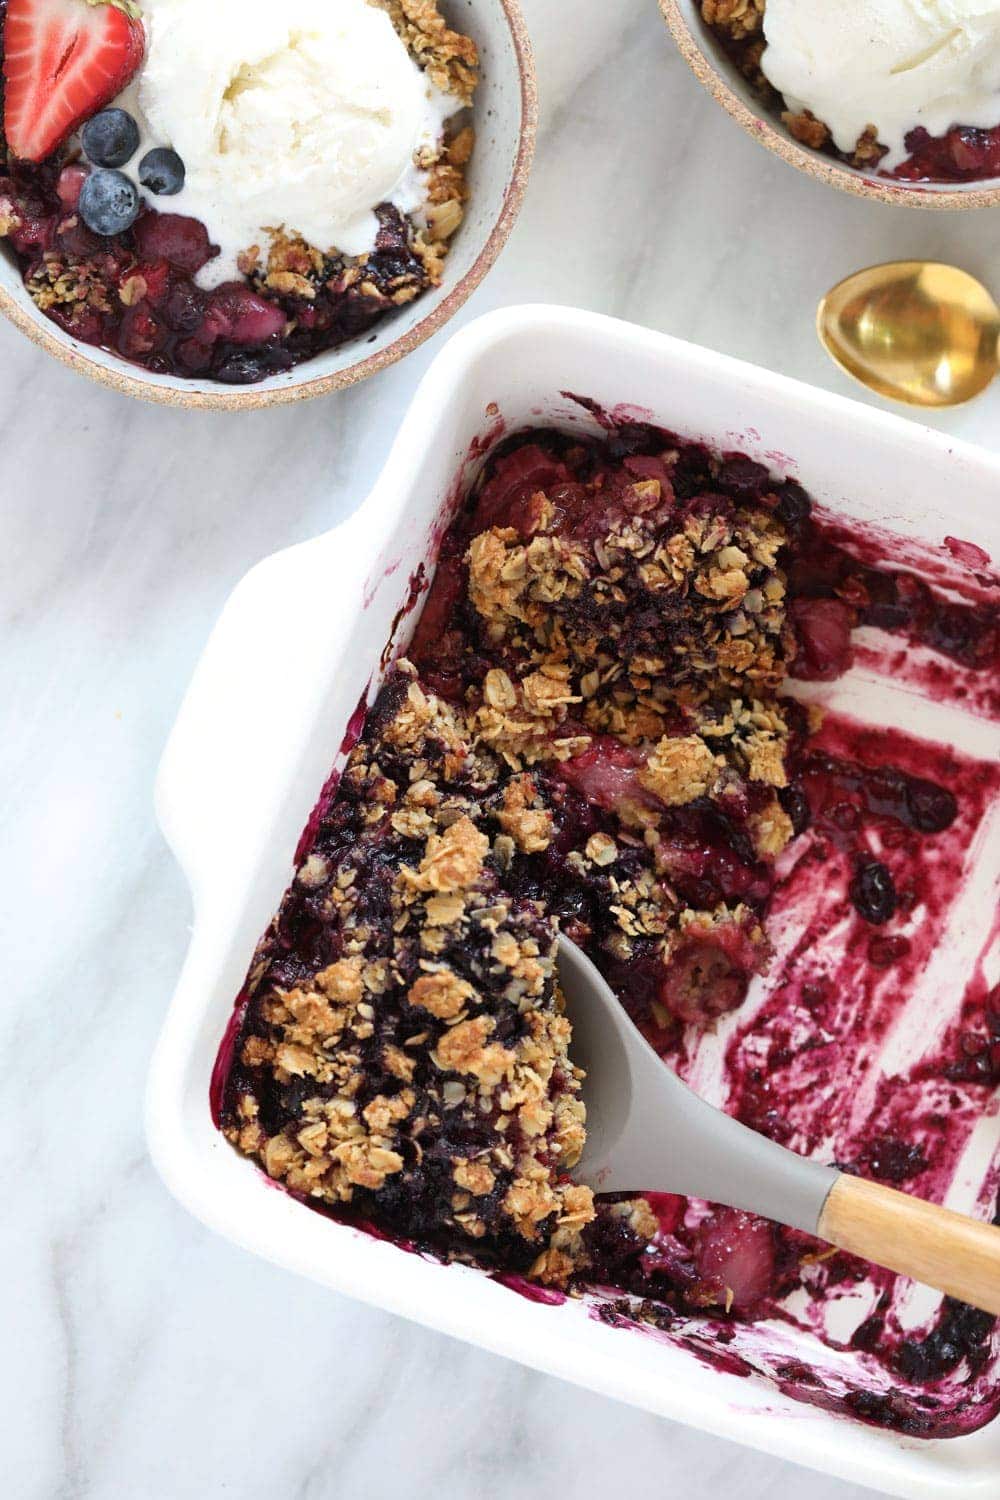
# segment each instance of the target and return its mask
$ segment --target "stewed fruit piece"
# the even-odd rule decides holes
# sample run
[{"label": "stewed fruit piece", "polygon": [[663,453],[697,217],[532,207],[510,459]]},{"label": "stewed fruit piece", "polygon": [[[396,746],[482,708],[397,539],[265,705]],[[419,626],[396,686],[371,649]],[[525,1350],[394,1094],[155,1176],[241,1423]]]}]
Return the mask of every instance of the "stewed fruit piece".
[{"label": "stewed fruit piece", "polygon": [[145,154],[139,165],[139,178],[141,185],[157,196],[174,196],[182,190],[185,180],[185,167],[183,161],[177,152],[167,147],[157,147]]},{"label": "stewed fruit piece", "polygon": [[832,681],[848,670],[853,662],[852,633],[854,617],[848,606],[838,599],[816,598],[801,598],[793,600],[789,610],[789,617],[795,631],[798,649],[791,668],[792,675],[800,679],[818,681]]},{"label": "stewed fruit piece", "polygon": [[646,802],[649,798],[639,781],[639,774],[646,764],[647,757],[610,736],[600,735],[593,738],[590,748],[579,755],[556,766],[556,773],[588,801],[607,811],[618,811],[626,801]]},{"label": "stewed fruit piece", "polygon": [[60,201],[67,212],[71,213],[76,211],[82,186],[89,174],[89,170],[85,164],[75,163],[63,168],[57,181],[56,188]]},{"label": "stewed fruit piece", "polygon": [[134,224],[139,214],[140,202],[138,193],[133,183],[120,171],[100,169],[91,173],[84,182],[80,192],[78,203],[80,215],[87,227],[99,235],[110,236],[124,232]]},{"label": "stewed fruit piece", "polygon": [[726,1207],[717,1209],[698,1229],[695,1246],[695,1260],[699,1282],[694,1300],[710,1304],[718,1303],[741,1314],[751,1313],[774,1290],[776,1275],[774,1230],[769,1222],[752,1214]]},{"label": "stewed fruit piece", "polygon": [[135,119],[125,110],[118,108],[109,108],[101,111],[86,122],[81,133],[81,140],[84,152],[89,160],[98,167],[118,168],[126,164],[137,151],[140,143],[140,132]]},{"label": "stewed fruit piece", "polygon": [[659,999],[663,1007],[684,1023],[710,1027],[724,1014],[737,1008],[745,999],[750,977],[760,965],[765,953],[756,951],[750,938],[734,920],[704,930],[694,929],[679,941],[669,956],[660,988]]},{"label": "stewed fruit piece", "polygon": [[135,236],[137,250],[143,260],[164,260],[192,277],[219,252],[218,248],[211,243],[205,226],[198,220],[187,216],[152,211],[143,214],[136,225]]},{"label": "stewed fruit piece", "polygon": [[145,34],[138,9],[130,0],[8,0],[4,37],[4,131],[11,156],[36,163],[44,160],[87,120],[99,113],[126,85],[137,71],[145,52]]},{"label": "stewed fruit piece", "polygon": [[221,338],[237,344],[252,344],[261,343],[282,333],[286,325],[286,317],[280,306],[260,296],[244,283],[228,282],[215,289],[211,294],[205,320],[207,333],[212,338]]}]

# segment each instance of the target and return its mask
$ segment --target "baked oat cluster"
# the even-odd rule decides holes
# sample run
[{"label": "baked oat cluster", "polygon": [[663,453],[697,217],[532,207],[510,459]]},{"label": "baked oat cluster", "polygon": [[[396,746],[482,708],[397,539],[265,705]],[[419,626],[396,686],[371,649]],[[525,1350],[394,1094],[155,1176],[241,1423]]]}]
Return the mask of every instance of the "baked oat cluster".
[{"label": "baked oat cluster", "polygon": [[478,82],[479,59],[476,46],[470,37],[450,27],[440,13],[437,0],[373,0],[379,7],[387,12],[396,31],[434,84],[445,93],[454,95],[462,104],[470,105]]},{"label": "baked oat cluster", "polygon": [[405,662],[387,683],[285,908],[317,925],[309,950],[333,962],[264,961],[253,979],[252,1024],[239,1052],[249,1085],[238,1096],[230,1136],[292,1190],[332,1204],[354,1202],[401,1232],[438,1239],[443,1233],[508,1257],[544,1276],[570,1262],[564,1257],[593,1213],[591,1193],[564,1179],[581,1152],[584,1136],[578,1074],[567,1057],[569,1033],[555,979],[556,922],[537,902],[517,901],[502,885],[502,860],[518,840],[537,845],[541,836],[511,787],[496,800],[501,770],[493,755],[479,753],[455,709],[422,688]]},{"label": "baked oat cluster", "polygon": [[440,1250],[556,1283],[637,1260],[657,1225],[646,1201],[602,1202],[570,1178],[585,1141],[584,1107],[553,960],[560,930],[589,952],[653,1039],[688,1025],[706,1026],[738,1004],[769,952],[763,924],[777,856],[795,831],[786,807],[790,760],[807,729],[801,709],[776,695],[793,651],[781,558],[808,502],[797,485],[773,483],[748,459],[723,460],[640,427],[603,444],[527,436],[507,446],[450,532],[410,652],[385,682],[335,792],[322,806],[296,877],[253,968],[222,1120],[228,1138],[294,1192]]}]

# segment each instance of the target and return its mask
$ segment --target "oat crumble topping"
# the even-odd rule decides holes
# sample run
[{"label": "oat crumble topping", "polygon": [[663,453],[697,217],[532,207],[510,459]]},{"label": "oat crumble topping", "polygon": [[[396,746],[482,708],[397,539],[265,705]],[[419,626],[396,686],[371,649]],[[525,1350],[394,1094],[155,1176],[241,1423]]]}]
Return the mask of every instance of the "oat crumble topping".
[{"label": "oat crumble topping", "polygon": [[478,79],[478,52],[471,38],[449,28],[439,11],[437,0],[372,0],[388,13],[395,29],[413,56],[425,70],[435,85],[443,91],[454,95],[464,104],[470,104]]},{"label": "oat crumble topping", "polygon": [[[609,1253],[638,1257],[656,1226],[646,1201],[603,1202],[570,1177],[586,1139],[584,1111],[554,959],[560,930],[586,948],[612,981],[628,972],[640,1022],[664,1033],[690,1023],[704,1026],[741,1001],[750,975],[766,966],[769,950],[763,922],[772,863],[793,834],[782,800],[792,750],[807,731],[804,712],[778,695],[792,652],[782,559],[802,493],[787,482],[762,496],[759,466],[716,460],[643,429],[622,452],[520,439],[498,455],[445,541],[437,575],[409,653],[388,676],[254,966],[222,1123],[229,1139],[293,1192],[452,1255],[566,1286]],[[307,251],[289,245],[278,273],[310,276]]]}]

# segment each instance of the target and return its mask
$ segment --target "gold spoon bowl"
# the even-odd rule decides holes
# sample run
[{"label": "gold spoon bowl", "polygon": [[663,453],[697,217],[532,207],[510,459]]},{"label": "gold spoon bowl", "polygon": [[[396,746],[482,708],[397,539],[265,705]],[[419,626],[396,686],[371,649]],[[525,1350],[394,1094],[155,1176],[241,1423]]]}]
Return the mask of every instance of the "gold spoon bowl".
[{"label": "gold spoon bowl", "polygon": [[982,393],[997,373],[1000,308],[979,280],[954,266],[928,261],[897,261],[866,268],[842,280],[823,297],[817,311],[817,334],[829,354],[845,372],[879,395],[922,408],[942,408],[960,404]]}]

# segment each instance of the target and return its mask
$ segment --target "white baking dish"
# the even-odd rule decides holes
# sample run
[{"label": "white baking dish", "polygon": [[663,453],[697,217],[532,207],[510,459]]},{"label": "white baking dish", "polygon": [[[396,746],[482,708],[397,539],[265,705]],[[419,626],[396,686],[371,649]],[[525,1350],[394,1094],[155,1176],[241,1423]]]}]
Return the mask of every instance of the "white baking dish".
[{"label": "white baking dish", "polygon": [[[1000,1421],[966,1437],[928,1442],[899,1437],[800,1405],[766,1385],[708,1368],[688,1352],[637,1332],[605,1327],[579,1302],[537,1305],[472,1269],[442,1266],[315,1214],[269,1185],[213,1128],[207,1104],[213,1062],[253,950],[288,884],[295,846],[359,699],[377,676],[389,639],[403,645],[414,618],[411,577],[432,556],[444,505],[480,462],[485,434],[542,422],[590,424],[589,416],[562,393],[574,390],[608,407],[634,403],[669,428],[791,468],[826,505],[934,543],[953,532],[1000,555],[1000,460],[929,430],[662,335],[583,312],[531,306],[493,314],[470,325],[448,344],[422,382],[381,476],[359,512],[333,532],[264,560],[236,588],[204,653],[164,756],[156,795],[161,826],[191,884],[195,919],[189,954],[153,1062],[148,1095],[148,1133],[153,1160],[173,1193],[203,1221],[256,1253],[332,1287],[628,1402],[893,1494],[934,1500],[996,1497],[1000,1483]],[[997,753],[996,726],[969,719],[968,748],[979,755]]]}]

